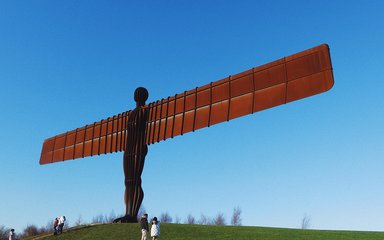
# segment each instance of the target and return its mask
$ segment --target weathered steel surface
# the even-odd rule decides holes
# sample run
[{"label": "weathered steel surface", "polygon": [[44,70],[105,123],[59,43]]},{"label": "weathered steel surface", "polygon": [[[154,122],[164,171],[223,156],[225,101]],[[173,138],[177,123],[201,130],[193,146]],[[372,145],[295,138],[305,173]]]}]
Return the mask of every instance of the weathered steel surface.
[{"label": "weathered steel surface", "polygon": [[119,219],[120,222],[136,222],[138,212],[144,197],[144,193],[141,186],[142,181],[141,177],[144,165],[146,155],[148,150],[145,142],[146,124],[148,120],[148,108],[143,108],[148,97],[148,91],[144,88],[137,88],[134,95],[137,106],[131,113],[128,119],[127,133],[127,140],[125,146],[123,165],[125,180],[125,189],[124,198],[126,211],[125,216]]},{"label": "weathered steel surface", "polygon": [[322,45],[240,73],[226,78],[162,100],[149,104],[150,114],[147,135],[147,143],[151,144],[183,134],[249,114],[307,97],[327,91],[333,86],[333,77],[328,45]]},{"label": "weathered steel surface", "polygon": [[[290,102],[327,91],[333,86],[333,75],[328,46],[324,44],[319,46],[278,60],[194,89],[160,100],[151,103],[142,107],[149,110],[149,119],[147,123],[146,138],[146,144],[152,144],[170,138],[242,116]],[[114,116],[45,140],[40,159],[40,164],[44,164],[102,154],[124,151],[126,146],[128,121],[131,111],[127,111]]]},{"label": "weathered steel surface", "polygon": [[128,119],[132,111],[128,111],[94,123],[56,136],[45,140],[43,146],[40,160],[40,164],[54,163],[55,162],[68,160],[90,156],[122,151],[124,150],[126,144],[127,132],[126,133]]}]

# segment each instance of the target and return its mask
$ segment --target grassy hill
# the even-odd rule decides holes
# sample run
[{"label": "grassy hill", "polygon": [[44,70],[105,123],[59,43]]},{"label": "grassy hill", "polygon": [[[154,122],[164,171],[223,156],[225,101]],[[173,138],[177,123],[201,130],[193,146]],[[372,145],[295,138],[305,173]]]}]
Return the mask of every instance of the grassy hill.
[{"label": "grassy hill", "polygon": [[[228,226],[213,226],[197,225],[175,224],[161,224],[161,231],[160,240],[212,240],[216,239],[225,240],[302,240],[384,240],[384,232],[367,232],[345,231],[308,230],[290,229],[240,226],[242,227]],[[100,239],[113,240],[130,239],[128,240],[141,239],[140,228],[138,224],[105,224],[103,225],[88,226],[81,228],[68,230],[59,236],[50,236],[35,238],[31,239],[54,240],[91,240]]]}]

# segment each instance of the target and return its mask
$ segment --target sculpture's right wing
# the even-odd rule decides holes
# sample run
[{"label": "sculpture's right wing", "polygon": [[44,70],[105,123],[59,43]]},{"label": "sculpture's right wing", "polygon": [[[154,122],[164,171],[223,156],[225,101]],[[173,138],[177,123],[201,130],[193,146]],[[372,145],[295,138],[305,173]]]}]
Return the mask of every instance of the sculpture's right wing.
[{"label": "sculpture's right wing", "polygon": [[242,116],[266,109],[324,92],[329,90],[334,84],[332,68],[328,45],[324,44],[313,48],[281,59],[243,72],[209,84],[149,104],[149,120],[147,126],[147,132],[146,143],[151,144],[180,135]]}]

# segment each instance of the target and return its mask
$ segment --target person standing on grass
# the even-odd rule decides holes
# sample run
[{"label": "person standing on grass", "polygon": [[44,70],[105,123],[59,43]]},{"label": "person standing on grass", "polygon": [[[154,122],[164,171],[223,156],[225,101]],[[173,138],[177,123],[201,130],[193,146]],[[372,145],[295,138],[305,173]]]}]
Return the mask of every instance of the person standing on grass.
[{"label": "person standing on grass", "polygon": [[11,229],[9,233],[9,240],[15,240],[16,238],[14,231],[14,229]]},{"label": "person standing on grass", "polygon": [[145,213],[141,218],[140,221],[142,235],[141,240],[147,240],[148,226],[148,214]]},{"label": "person standing on grass", "polygon": [[63,216],[59,217],[59,219],[58,232],[61,234],[63,230],[64,224],[64,223],[66,220],[65,216]]},{"label": "person standing on grass", "polygon": [[57,235],[59,221],[58,218],[55,218],[54,223],[53,221],[54,229],[54,235]]},{"label": "person standing on grass", "polygon": [[154,217],[152,221],[151,232],[151,234],[152,240],[157,240],[159,235],[160,235],[160,223],[157,219],[157,217]]}]

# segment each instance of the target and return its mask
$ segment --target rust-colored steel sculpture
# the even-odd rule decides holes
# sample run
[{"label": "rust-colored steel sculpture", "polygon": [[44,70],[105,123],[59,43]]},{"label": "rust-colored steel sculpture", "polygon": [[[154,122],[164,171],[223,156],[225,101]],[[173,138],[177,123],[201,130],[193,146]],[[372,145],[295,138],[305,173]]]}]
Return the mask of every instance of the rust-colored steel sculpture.
[{"label": "rust-colored steel sculpture", "polygon": [[131,111],[124,112],[114,116],[56,136],[48,139],[44,142],[40,160],[40,164],[44,164],[115,152],[124,151],[125,196],[126,214],[120,221],[125,222],[135,222],[144,194],[141,187],[141,176],[148,145],[222,122],[304,98],[327,91],[332,88],[334,82],[331,62],[328,45],[324,44],[307,50],[243,72],[203,86],[144,105],[149,95],[145,88],[136,89],[135,94],[136,108]]}]

